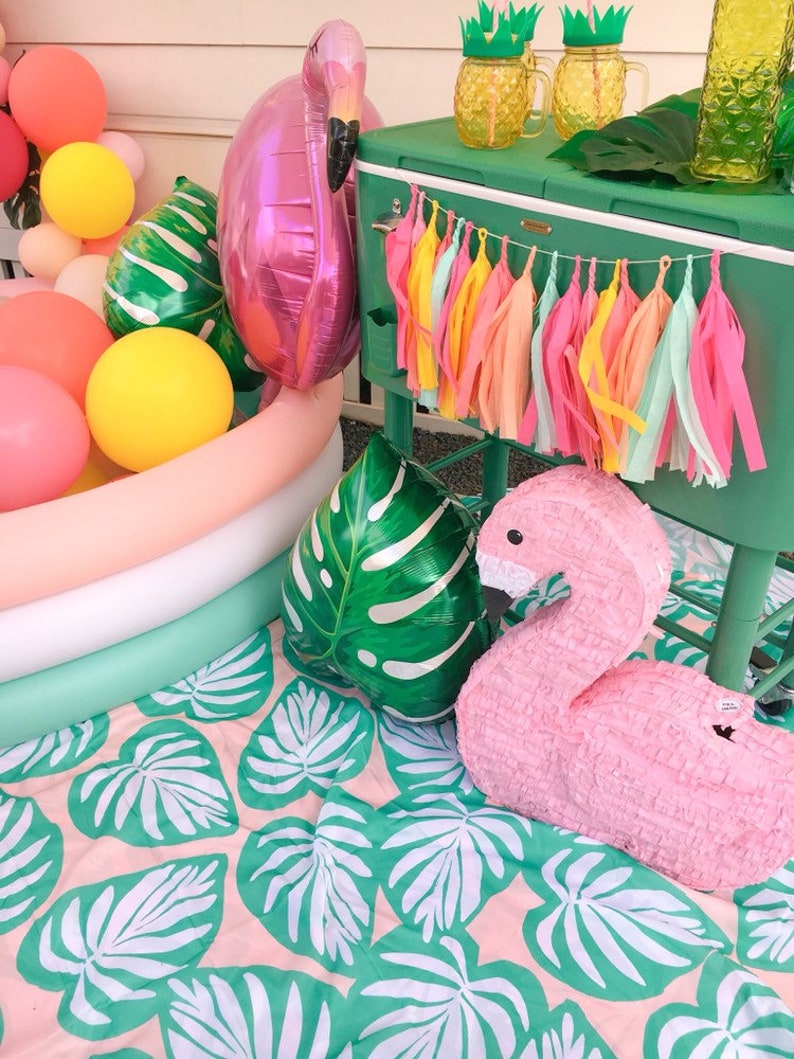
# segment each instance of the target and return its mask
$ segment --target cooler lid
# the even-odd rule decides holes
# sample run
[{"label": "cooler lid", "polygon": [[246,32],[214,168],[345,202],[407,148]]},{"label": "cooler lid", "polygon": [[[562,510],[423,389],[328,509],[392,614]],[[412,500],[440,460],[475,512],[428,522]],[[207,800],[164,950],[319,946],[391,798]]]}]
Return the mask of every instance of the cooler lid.
[{"label": "cooler lid", "polygon": [[433,175],[605,212],[659,222],[754,243],[794,250],[794,204],[789,196],[736,191],[710,194],[682,188],[657,188],[584,173],[547,156],[562,143],[551,127],[539,137],[521,140],[504,150],[478,150],[464,146],[459,140],[452,117],[370,130],[359,138],[358,157],[362,162]]}]

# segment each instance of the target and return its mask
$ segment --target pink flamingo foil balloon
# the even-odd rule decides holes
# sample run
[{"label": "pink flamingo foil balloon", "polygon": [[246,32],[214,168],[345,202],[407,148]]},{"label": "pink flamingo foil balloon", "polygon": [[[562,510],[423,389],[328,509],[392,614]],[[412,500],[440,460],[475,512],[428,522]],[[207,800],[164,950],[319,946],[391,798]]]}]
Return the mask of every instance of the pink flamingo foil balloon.
[{"label": "pink flamingo foil balloon", "polygon": [[218,208],[219,259],[223,284],[234,324],[251,357],[270,378],[265,400],[272,399],[280,384],[304,390],[342,370],[357,352],[359,335],[356,300],[353,175],[350,170],[359,130],[382,125],[379,114],[364,96],[366,56],[359,32],[349,23],[337,19],[320,26],[308,45],[301,74],[283,79],[263,94],[246,115],[230,145],[221,175]]},{"label": "pink flamingo foil balloon", "polygon": [[475,783],[493,800],[523,814],[611,844],[683,884],[702,889],[734,887],[764,880],[794,855],[794,735],[754,720],[752,698],[720,687],[697,671],[667,662],[623,659],[640,645],[661,604],[670,582],[670,557],[664,534],[650,511],[617,478],[578,466],[561,466],[524,483],[497,504],[478,536],[478,560],[483,584],[520,598],[537,582],[562,571],[571,591],[567,600],[541,608],[507,631],[473,666],[456,703],[459,749]]}]

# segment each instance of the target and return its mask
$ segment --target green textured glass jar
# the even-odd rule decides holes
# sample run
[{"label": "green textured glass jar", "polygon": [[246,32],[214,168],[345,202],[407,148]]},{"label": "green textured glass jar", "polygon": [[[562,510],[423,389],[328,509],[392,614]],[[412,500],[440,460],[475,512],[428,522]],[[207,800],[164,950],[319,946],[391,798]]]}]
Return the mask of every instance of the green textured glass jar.
[{"label": "green textured glass jar", "polygon": [[692,174],[703,177],[750,183],[763,181],[769,174],[782,84],[790,68],[794,43],[794,0],[716,0],[691,165]]}]

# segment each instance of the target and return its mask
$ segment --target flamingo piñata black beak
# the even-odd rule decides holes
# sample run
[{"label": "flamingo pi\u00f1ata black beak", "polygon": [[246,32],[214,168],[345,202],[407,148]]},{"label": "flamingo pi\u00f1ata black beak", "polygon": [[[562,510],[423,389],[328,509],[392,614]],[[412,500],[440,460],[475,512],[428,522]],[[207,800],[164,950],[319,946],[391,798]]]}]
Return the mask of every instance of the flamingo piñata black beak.
[{"label": "flamingo pi\u00f1ata black beak", "polygon": [[327,177],[330,188],[334,193],[342,186],[348,173],[356,151],[360,125],[359,120],[344,121],[337,117],[332,116],[328,118],[327,137]]}]

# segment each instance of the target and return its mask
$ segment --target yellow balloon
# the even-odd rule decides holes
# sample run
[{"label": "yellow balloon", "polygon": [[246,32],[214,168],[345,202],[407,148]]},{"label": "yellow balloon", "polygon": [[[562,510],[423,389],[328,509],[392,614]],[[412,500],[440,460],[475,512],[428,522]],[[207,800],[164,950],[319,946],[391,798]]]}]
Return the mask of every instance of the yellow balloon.
[{"label": "yellow balloon", "polygon": [[114,152],[99,144],[79,141],[64,145],[53,152],[42,167],[40,182],[41,201],[49,216],[63,231],[83,239],[103,238],[118,230],[131,216],[135,198],[135,187],[129,170]]},{"label": "yellow balloon", "polygon": [[223,434],[229,427],[233,410],[234,396],[230,375],[222,360],[205,342],[193,335],[173,328],[152,327],[130,333],[118,340],[103,353],[92,370],[86,393],[86,414],[90,430],[97,445],[116,464],[133,471],[144,471],[190,450]]}]

